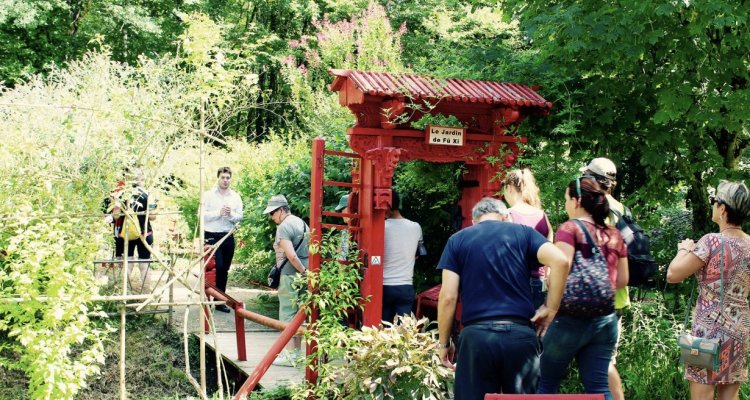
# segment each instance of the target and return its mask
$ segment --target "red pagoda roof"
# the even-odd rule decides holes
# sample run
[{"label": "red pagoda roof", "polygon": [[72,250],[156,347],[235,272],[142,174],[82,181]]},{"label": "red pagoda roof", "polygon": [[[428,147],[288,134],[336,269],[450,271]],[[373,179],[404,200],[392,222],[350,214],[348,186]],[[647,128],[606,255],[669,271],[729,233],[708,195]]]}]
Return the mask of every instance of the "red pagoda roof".
[{"label": "red pagoda roof", "polygon": [[348,79],[355,85],[357,89],[365,94],[376,96],[400,97],[407,96],[416,99],[431,99],[450,100],[467,103],[477,103],[500,104],[510,106],[529,106],[550,109],[552,105],[528,86],[520,84],[450,78],[446,79],[440,79],[410,74],[393,74],[377,72],[331,69],[330,71],[335,77],[334,82],[329,86],[332,91],[342,90],[344,82]]}]

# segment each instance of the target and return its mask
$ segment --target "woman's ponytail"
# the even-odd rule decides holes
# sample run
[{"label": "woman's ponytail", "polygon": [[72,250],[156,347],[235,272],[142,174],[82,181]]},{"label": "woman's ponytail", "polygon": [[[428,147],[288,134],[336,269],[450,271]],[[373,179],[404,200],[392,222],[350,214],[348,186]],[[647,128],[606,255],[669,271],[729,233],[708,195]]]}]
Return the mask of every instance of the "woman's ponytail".
[{"label": "woman's ponytail", "polygon": [[606,226],[606,219],[610,213],[610,209],[606,194],[597,181],[593,177],[587,176],[583,176],[571,181],[568,186],[568,193],[571,198],[580,199],[581,206],[590,214],[597,225],[604,227]]}]

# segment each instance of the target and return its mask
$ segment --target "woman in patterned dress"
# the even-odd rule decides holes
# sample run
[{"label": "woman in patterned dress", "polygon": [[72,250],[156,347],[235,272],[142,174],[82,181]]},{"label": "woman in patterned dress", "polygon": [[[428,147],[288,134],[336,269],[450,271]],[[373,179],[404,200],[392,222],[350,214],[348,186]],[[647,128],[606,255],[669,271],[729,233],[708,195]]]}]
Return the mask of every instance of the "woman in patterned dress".
[{"label": "woman in patterned dress", "polygon": [[[718,400],[732,400],[738,398],[740,384],[748,380],[747,345],[750,328],[750,311],[747,300],[750,289],[750,238],[741,228],[742,222],[750,211],[750,192],[743,182],[721,181],[715,195],[710,197],[712,208],[712,219],[719,227],[719,233],[705,234],[696,244],[690,238],[678,243],[678,250],[667,271],[667,282],[676,284],[695,274],[700,287],[692,324],[692,335],[709,339],[720,338],[721,342],[719,372],[690,366],[686,366],[685,377],[690,383],[691,400],[714,399],[714,392],[718,391]],[[721,299],[722,242],[724,249],[723,284],[723,307]]]}]

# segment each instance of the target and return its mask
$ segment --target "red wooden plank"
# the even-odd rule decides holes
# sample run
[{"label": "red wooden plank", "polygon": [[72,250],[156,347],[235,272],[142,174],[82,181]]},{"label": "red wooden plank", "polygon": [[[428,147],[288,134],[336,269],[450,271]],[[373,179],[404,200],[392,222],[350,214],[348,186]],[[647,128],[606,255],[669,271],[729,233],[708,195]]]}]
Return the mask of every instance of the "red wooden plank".
[{"label": "red wooden plank", "polygon": [[604,400],[604,394],[531,394],[533,395],[525,394],[486,394],[483,400]]}]

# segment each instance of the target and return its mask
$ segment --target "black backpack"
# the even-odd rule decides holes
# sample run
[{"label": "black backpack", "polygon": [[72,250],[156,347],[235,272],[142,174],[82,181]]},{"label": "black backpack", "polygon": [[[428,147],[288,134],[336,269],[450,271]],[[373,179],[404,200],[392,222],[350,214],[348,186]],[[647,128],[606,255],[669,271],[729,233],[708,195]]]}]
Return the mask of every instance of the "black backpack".
[{"label": "black backpack", "polygon": [[626,206],[624,215],[613,209],[612,213],[618,217],[616,227],[620,232],[627,247],[628,251],[629,279],[628,286],[651,286],[653,283],[653,278],[658,268],[657,264],[650,251],[650,244],[649,239],[644,231],[634,220],[631,211]]}]

